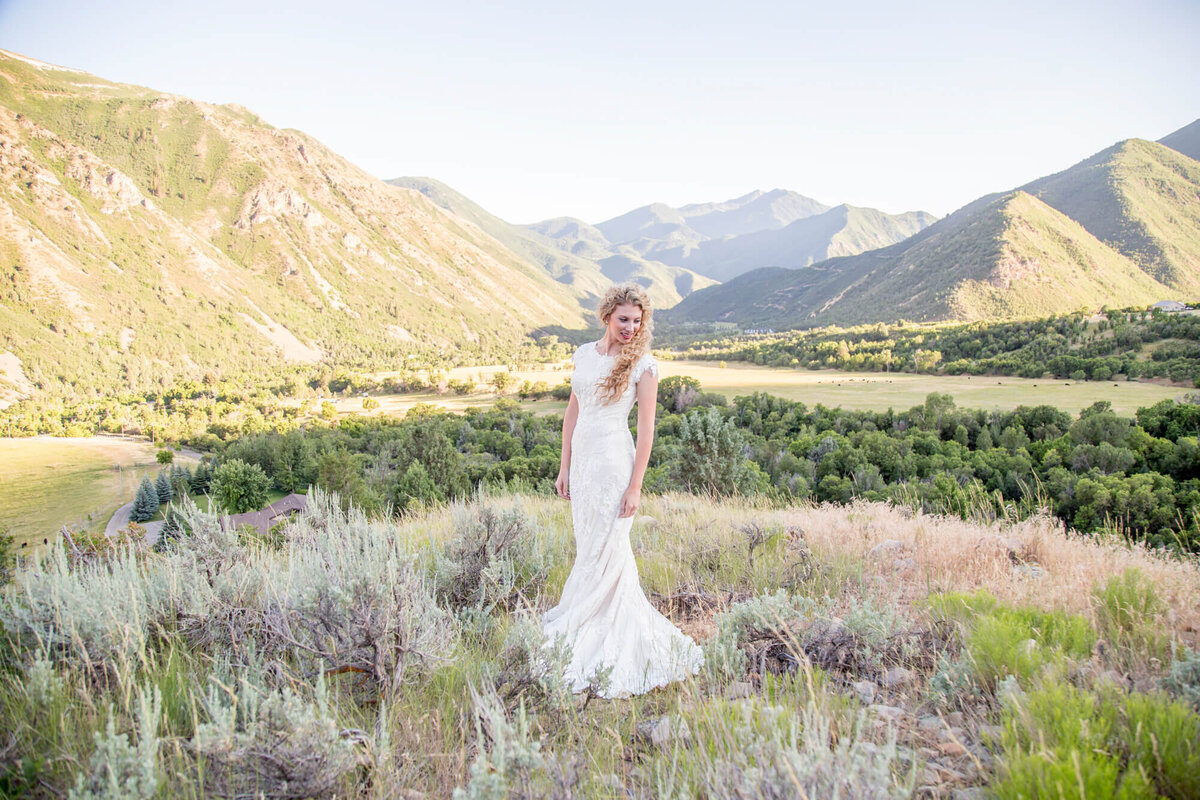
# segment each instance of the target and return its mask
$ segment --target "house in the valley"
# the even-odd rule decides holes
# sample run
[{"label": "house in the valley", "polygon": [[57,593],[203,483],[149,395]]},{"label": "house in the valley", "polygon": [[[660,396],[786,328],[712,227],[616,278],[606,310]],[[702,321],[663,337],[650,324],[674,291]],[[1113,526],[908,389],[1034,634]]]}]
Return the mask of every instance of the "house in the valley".
[{"label": "house in the valley", "polygon": [[222,527],[227,530],[235,531],[243,525],[249,525],[253,527],[262,535],[266,535],[274,525],[291,518],[295,514],[306,509],[307,495],[292,493],[259,511],[221,517]]}]

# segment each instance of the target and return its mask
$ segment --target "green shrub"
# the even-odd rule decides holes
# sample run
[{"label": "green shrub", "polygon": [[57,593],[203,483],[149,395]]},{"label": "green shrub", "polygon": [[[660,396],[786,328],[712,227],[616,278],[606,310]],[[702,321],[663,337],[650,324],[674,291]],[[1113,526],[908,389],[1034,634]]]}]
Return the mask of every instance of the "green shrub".
[{"label": "green shrub", "polygon": [[1144,773],[1152,778],[1163,796],[1174,798],[1200,798],[1200,718],[1185,703],[1169,700],[1165,695],[1130,694],[1124,704],[1124,733],[1118,739],[1129,748],[1128,757],[1131,763],[1139,765]]},{"label": "green shrub", "polygon": [[212,473],[210,489],[217,502],[230,514],[239,514],[257,510],[266,505],[267,493],[271,482],[259,464],[251,464],[238,459],[230,459],[216,468]]},{"label": "green shrub", "polygon": [[978,678],[984,686],[993,689],[999,681],[1008,675],[1014,676],[1025,685],[1049,665],[1065,657],[1083,658],[1089,655],[1095,643],[1096,635],[1083,617],[1059,611],[1044,611],[1028,607],[1013,607],[1000,604],[994,596],[984,590],[972,594],[948,593],[931,596],[927,601],[936,618],[956,623],[962,629],[966,652],[963,657],[971,663]]},{"label": "green shrub", "polygon": [[1069,797],[1188,798],[1200,797],[1200,718],[1185,705],[1162,694],[1125,694],[1112,687],[1096,693],[1051,680],[1032,692],[1010,695],[1005,702],[1001,738],[1002,766],[993,790],[999,798]]},{"label": "green shrub", "polygon": [[8,531],[7,527],[0,525],[0,588],[6,584],[12,579],[16,566],[16,550],[14,546],[14,538]]},{"label": "green shrub", "polygon": [[1097,623],[1101,632],[1113,645],[1142,654],[1163,652],[1167,645],[1166,639],[1156,626],[1156,620],[1167,609],[1152,582],[1136,568],[1129,568],[1120,575],[1114,576],[1093,590]]}]

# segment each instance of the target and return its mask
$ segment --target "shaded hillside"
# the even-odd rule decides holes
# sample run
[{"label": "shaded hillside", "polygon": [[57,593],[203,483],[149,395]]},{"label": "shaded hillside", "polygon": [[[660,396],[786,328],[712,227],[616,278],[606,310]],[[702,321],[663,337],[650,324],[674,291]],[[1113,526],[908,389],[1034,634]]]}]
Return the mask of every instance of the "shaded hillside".
[{"label": "shaded hillside", "polygon": [[1162,144],[1195,160],[1200,160],[1200,118],[1188,125],[1158,140]]},{"label": "shaded hillside", "polygon": [[753,269],[769,266],[802,266],[834,256],[853,254],[899,242],[928,225],[935,219],[924,211],[892,216],[876,210],[842,205],[832,208],[797,193],[778,189],[768,192],[756,191],[726,202],[695,204],[674,208],[659,203],[646,206],[593,226],[596,235],[667,264],[686,267],[715,280],[724,281]]},{"label": "shaded hillside", "polygon": [[798,220],[814,216],[827,211],[830,207],[813,199],[781,188],[765,192],[757,190],[741,197],[721,203],[692,204],[681,207],[679,211],[692,229],[709,238],[719,238],[729,236],[738,236],[759,231],[783,228]]},{"label": "shaded hillside", "polygon": [[[1200,162],[1162,144],[1132,138],[1119,143],[1061,172],[1035,181],[1022,188],[1081,223],[1091,233],[1137,263],[1145,272],[1176,291],[1167,295],[1183,294],[1188,297],[1200,296]],[[1186,129],[1178,133],[1177,140],[1185,144],[1189,135]]]},{"label": "shaded hillside", "polygon": [[936,218],[925,212],[911,212],[900,215],[891,215],[872,209],[842,205],[817,215],[798,220],[781,229],[765,230],[734,237],[705,241],[686,253],[681,250],[671,250],[658,254],[669,263],[679,263],[718,280],[726,280],[761,266],[801,267],[836,256],[850,255],[887,246],[906,239],[934,222]]},{"label": "shaded hillside", "polygon": [[1094,237],[1078,224],[1029,194],[1018,192],[982,198],[909,239],[891,247],[847,257],[831,259],[806,268],[758,270],[691,296],[668,316],[675,321],[732,321],[747,325],[782,328],[834,323],[844,324],[879,321],[959,319],[970,320],[1045,314],[1118,302],[1122,305],[1153,302],[1168,291],[1130,261]]},{"label": "shaded hillside", "polygon": [[240,107],[211,105],[44,64],[0,51],[0,303],[0,353],[11,353],[36,389],[102,393],[293,360],[381,364],[414,349],[462,348],[481,354],[512,347],[539,324],[580,325],[585,320],[571,291],[476,227],[442,211],[419,193],[390,188],[300,132],[275,129]]},{"label": "shaded hillside", "polygon": [[576,221],[540,223],[552,233],[545,234],[536,226],[513,225],[493,215],[457,191],[434,179],[417,177],[400,177],[388,181],[391,185],[417,190],[442,208],[472,223],[530,262],[539,265],[556,280],[569,287],[581,305],[589,312],[612,281],[635,280],[647,288],[656,307],[669,308],[692,291],[715,283],[684,268],[669,266],[642,258],[633,250],[613,248],[596,229]]},{"label": "shaded hillside", "polygon": [[612,243],[627,244],[641,254],[655,256],[669,252],[677,259],[680,252],[685,255],[701,242],[711,239],[782,228],[795,221],[825,212],[829,207],[815,200],[787,190],[777,189],[767,192],[757,190],[740,197],[722,202],[690,204],[677,209],[660,203],[648,205],[596,225],[596,229]]}]

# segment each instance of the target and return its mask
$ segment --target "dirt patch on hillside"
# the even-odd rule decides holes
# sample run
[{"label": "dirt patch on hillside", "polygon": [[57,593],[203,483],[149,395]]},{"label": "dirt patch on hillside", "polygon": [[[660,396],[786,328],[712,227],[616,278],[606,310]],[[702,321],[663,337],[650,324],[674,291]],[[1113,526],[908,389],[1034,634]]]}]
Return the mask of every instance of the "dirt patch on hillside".
[{"label": "dirt patch on hillside", "polygon": [[0,356],[0,409],[6,408],[14,403],[26,398],[34,392],[35,387],[24,375],[20,359],[14,354],[5,350]]},{"label": "dirt patch on hillside", "polygon": [[276,322],[255,306],[251,304],[255,311],[265,322],[260,322],[247,314],[240,314],[257,332],[279,347],[285,360],[304,363],[313,363],[319,361],[323,355],[320,349],[305,344],[287,328]]}]

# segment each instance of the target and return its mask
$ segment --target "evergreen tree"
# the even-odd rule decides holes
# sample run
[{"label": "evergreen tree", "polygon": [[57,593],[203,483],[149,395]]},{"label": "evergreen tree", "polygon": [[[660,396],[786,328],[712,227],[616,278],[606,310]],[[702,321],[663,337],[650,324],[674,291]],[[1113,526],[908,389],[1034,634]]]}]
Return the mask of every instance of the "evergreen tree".
[{"label": "evergreen tree", "polygon": [[711,407],[704,411],[694,410],[683,417],[679,426],[680,456],[677,466],[679,480],[691,490],[707,491],[714,494],[753,493],[757,476],[743,453],[744,439],[733,420],[724,420],[717,409]]},{"label": "evergreen tree", "polygon": [[157,512],[160,505],[156,488],[148,476],[144,476],[135,497],[134,505],[131,515],[131,520],[135,522],[144,522],[152,518]]},{"label": "evergreen tree", "polygon": [[192,532],[179,505],[172,503],[166,510],[164,524],[154,545],[156,550],[165,550],[176,540],[182,536],[191,535]]},{"label": "evergreen tree", "polygon": [[206,462],[201,462],[196,468],[189,479],[189,483],[192,493],[202,493],[208,490],[210,486],[211,474],[211,470],[209,466]]},{"label": "evergreen tree", "polygon": [[170,479],[166,471],[159,473],[155,482],[155,488],[160,506],[170,502],[174,495]]}]

